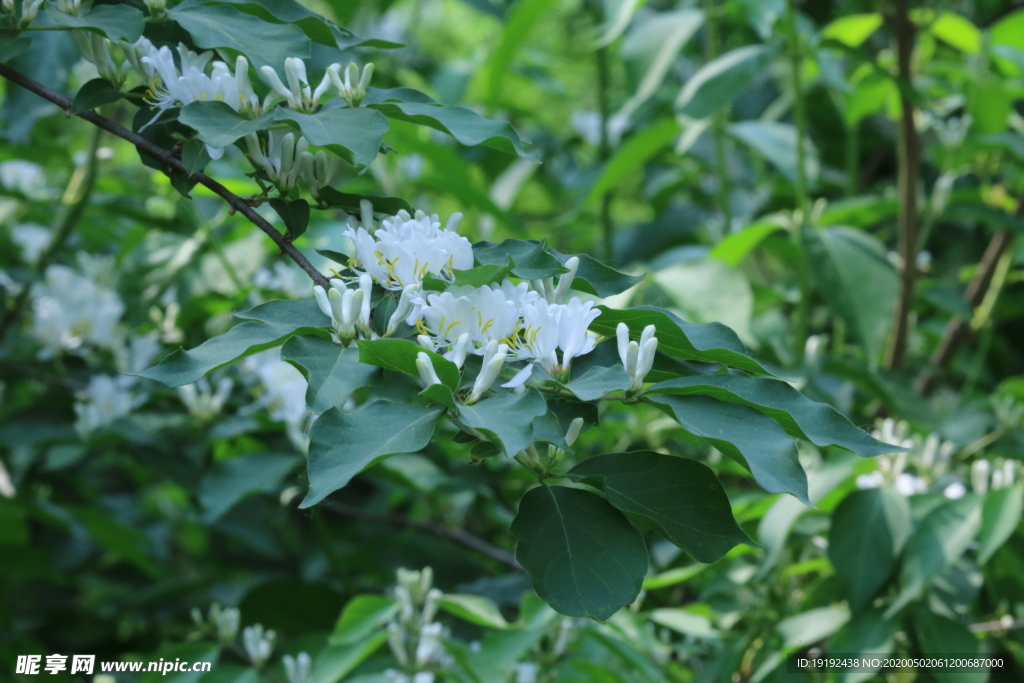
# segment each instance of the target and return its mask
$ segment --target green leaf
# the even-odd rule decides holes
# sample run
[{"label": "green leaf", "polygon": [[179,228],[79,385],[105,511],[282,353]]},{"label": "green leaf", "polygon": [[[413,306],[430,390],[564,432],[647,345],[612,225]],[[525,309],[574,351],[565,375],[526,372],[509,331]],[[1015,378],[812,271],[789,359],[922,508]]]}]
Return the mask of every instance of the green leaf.
[{"label": "green leaf", "polygon": [[[890,654],[895,646],[894,639],[898,624],[897,620],[885,620],[881,609],[871,609],[856,615],[834,634],[830,642],[830,651],[859,658],[866,655],[883,656]],[[837,683],[862,683],[872,678],[878,670],[873,671],[855,671],[841,670],[835,671]]]},{"label": "green leaf", "polygon": [[358,349],[350,347],[345,348],[327,339],[316,336],[298,336],[290,338],[284,345],[281,352],[282,359],[294,365],[303,375],[309,384],[306,394],[307,407],[313,414],[320,414],[329,409],[343,406],[354,390],[369,383],[377,371],[374,367],[360,362]]},{"label": "green leaf", "polygon": [[925,587],[962,556],[979,531],[981,524],[981,502],[978,496],[969,494],[957,500],[943,501],[918,524],[905,547],[900,575],[901,591],[885,613],[886,618],[890,618],[904,606],[917,597]]},{"label": "green leaf", "polygon": [[579,374],[574,372],[571,381],[564,385],[568,389],[578,398],[583,401],[591,401],[596,400],[614,391],[630,389],[631,381],[620,361],[617,365],[607,366],[594,365]]},{"label": "green leaf", "polygon": [[981,79],[973,84],[968,105],[968,112],[972,118],[972,131],[980,135],[995,135],[1006,131],[1009,117],[1013,109],[1017,95],[1003,80],[989,79]]},{"label": "green leaf", "polygon": [[529,33],[540,19],[555,3],[551,0],[523,0],[512,7],[505,21],[499,38],[487,61],[484,71],[486,90],[485,99],[493,105],[499,104],[508,85],[508,73],[517,52]]},{"label": "green leaf", "polygon": [[929,24],[928,30],[936,37],[958,50],[967,54],[977,54],[981,48],[981,31],[966,18],[951,12],[942,12],[936,19]]},{"label": "green leaf", "polygon": [[612,309],[605,306],[597,306],[602,313],[590,326],[590,330],[610,338],[615,337],[617,324],[622,321],[629,326],[631,338],[638,341],[646,325],[655,325],[659,342],[659,351],[681,359],[723,364],[757,374],[770,374],[756,361],[751,358],[743,344],[732,330],[719,323],[694,324],[685,322],[670,312],[656,307],[644,306],[621,310]]},{"label": "green leaf", "polygon": [[361,640],[386,624],[399,609],[399,603],[393,598],[370,594],[354,596],[345,606],[335,626],[329,642],[333,645],[353,643]]},{"label": "green leaf", "polygon": [[1005,543],[1017,528],[1024,512],[1024,488],[1020,484],[990,492],[985,496],[982,514],[982,523],[979,537],[978,564],[985,564],[1000,546]]},{"label": "green leaf", "polygon": [[488,599],[481,596],[445,593],[437,602],[438,607],[452,615],[474,624],[492,629],[503,629],[508,628],[508,624],[495,603]]},{"label": "green leaf", "polygon": [[187,351],[181,348],[166,357],[157,365],[142,372],[138,376],[154,379],[168,386],[177,387],[192,383],[210,372],[242,358],[279,345],[294,335],[313,334],[330,324],[330,320],[320,311],[312,301],[272,301],[237,315],[247,320],[223,334],[208,340],[196,348]]},{"label": "green leaf", "polygon": [[367,88],[367,94],[362,103],[362,107],[380,112],[388,118],[412,123],[428,127],[450,135],[463,145],[472,146],[482,145],[531,160],[537,160],[536,155],[528,152],[515,129],[507,122],[490,120],[469,109],[459,106],[439,104],[424,94],[409,88],[379,89]]},{"label": "green leaf", "polygon": [[855,335],[864,344],[870,365],[876,366],[885,346],[895,308],[898,288],[898,276],[881,243],[866,233],[843,227],[815,229],[804,223],[800,230],[801,239],[816,284],[834,314],[842,317]]},{"label": "green leaf", "polygon": [[331,187],[323,187],[318,192],[320,200],[329,207],[342,209],[353,215],[359,215],[362,201],[367,200],[371,202],[374,213],[392,216],[397,214],[399,210],[405,210],[413,214],[413,207],[403,198],[343,193]]},{"label": "green leaf", "polygon": [[419,372],[416,366],[416,360],[419,353],[426,353],[430,358],[435,371],[444,385],[454,392],[459,388],[460,376],[458,367],[452,362],[410,340],[394,339],[380,339],[378,340],[358,340],[359,360],[363,363],[401,372],[419,378]]},{"label": "green leaf", "polygon": [[[580,254],[575,256],[579,259],[579,264],[573,284],[572,289],[602,297],[608,297],[623,292],[645,279],[643,275],[628,275],[616,270],[587,254]],[[548,249],[549,253],[563,265],[573,256]]]},{"label": "green leaf", "polygon": [[441,408],[431,408],[385,401],[375,401],[349,413],[333,407],[318,418],[311,429],[308,462],[310,491],[299,506],[306,509],[319,502],[335,491],[341,489],[357,474],[391,455],[402,453],[415,453],[428,445],[433,434],[437,417],[443,412]]},{"label": "green leaf", "polygon": [[27,49],[31,44],[31,38],[24,36],[15,36],[5,32],[0,35],[0,62],[6,62],[16,57]]},{"label": "green leaf", "polygon": [[283,76],[285,59],[289,57],[308,59],[311,54],[311,41],[300,28],[294,25],[272,23],[225,5],[203,4],[203,0],[187,0],[181,4],[166,10],[166,14],[188,32],[197,46],[206,49],[224,48],[236,51],[246,56],[258,71],[264,66],[270,66]]},{"label": "green leaf", "polygon": [[[622,47],[622,57],[643,69],[643,76],[635,92],[622,107],[617,116],[625,119],[652,96],[661,85],[674,63],[679,52],[704,23],[704,13],[696,9],[683,9],[669,12],[659,12],[648,16],[646,21],[638,21],[631,30]],[[635,7],[638,0],[626,0],[620,4],[620,11]],[[608,33],[600,41],[610,40]]]},{"label": "green leaf", "polygon": [[675,104],[676,110],[681,114],[697,119],[707,118],[730,104],[756,81],[763,76],[778,50],[775,45],[750,45],[727,52],[699,69],[684,86]]},{"label": "green leaf", "polygon": [[715,260],[695,260],[675,263],[654,272],[652,278],[658,289],[666,296],[672,307],[686,320],[693,323],[721,323],[732,329],[741,340],[755,342],[756,338],[751,330],[751,323],[754,307],[754,296],[750,281],[742,271]]},{"label": "green leaf", "polygon": [[648,451],[636,451],[627,453],[607,454],[590,457],[577,465],[565,475],[575,482],[598,480],[610,503],[633,520],[640,520],[700,562],[709,563],[718,560],[734,546],[743,543],[754,545],[734,520],[728,497],[714,473],[706,466],[694,460]]},{"label": "green leaf", "polygon": [[566,443],[563,429],[556,414],[552,410],[548,410],[545,414],[534,419],[532,424],[533,434],[532,440],[535,442],[544,442],[567,451],[572,451],[571,447]]},{"label": "green leaf", "polygon": [[447,408],[453,410],[457,410],[457,405],[452,390],[442,384],[434,384],[423,389],[419,394]]},{"label": "green leaf", "polygon": [[771,220],[762,220],[747,226],[740,231],[731,233],[715,245],[708,253],[708,259],[716,259],[734,267],[739,265],[758,245],[774,233],[785,228],[779,222]]},{"label": "green leaf", "polygon": [[850,619],[850,611],[844,606],[833,606],[813,609],[784,619],[778,623],[777,630],[783,641],[783,648],[788,650],[793,649],[804,649],[826,638],[834,633]]},{"label": "green leaf", "polygon": [[191,138],[184,143],[182,150],[182,162],[187,172],[191,174],[201,172],[211,160],[206,144],[200,138]]},{"label": "green leaf", "polygon": [[315,114],[309,115],[286,108],[279,107],[274,110],[276,121],[293,121],[312,145],[324,147],[353,164],[369,165],[376,157],[381,145],[383,136],[389,130],[386,118],[378,112],[363,107],[322,110]]},{"label": "green leaf", "polygon": [[649,616],[651,622],[668,628],[681,634],[701,639],[716,640],[721,638],[721,632],[716,629],[708,617],[682,608],[660,608],[652,611]]},{"label": "green leaf", "polygon": [[883,23],[883,17],[877,13],[867,13],[865,14],[851,14],[837,18],[822,29],[821,34],[822,39],[832,39],[852,48],[860,47]]},{"label": "green leaf", "polygon": [[400,45],[380,40],[363,40],[356,37],[349,31],[337,26],[292,0],[199,0],[202,5],[231,5],[240,11],[260,18],[271,23],[286,23],[295,25],[303,31],[313,42],[331,47],[342,49],[358,47],[398,47]]},{"label": "green leaf", "polygon": [[103,78],[95,78],[82,85],[75,95],[71,109],[72,113],[77,114],[94,109],[100,106],[118,101],[124,96],[112,83]]},{"label": "green leaf", "polygon": [[867,458],[902,450],[876,440],[863,430],[855,426],[830,405],[812,401],[786,382],[780,380],[721,374],[675,378],[650,386],[643,392],[647,396],[704,394],[723,401],[739,403],[753,408],[777,421],[792,436],[809,441],[820,447],[840,446]]},{"label": "green leaf", "polygon": [[588,193],[584,204],[592,203],[608,192],[624,183],[627,179],[640,177],[643,166],[660,151],[670,145],[680,133],[681,128],[675,119],[664,119],[645,127],[638,133],[630,137],[605,164],[600,175]]},{"label": "green leaf", "polygon": [[267,201],[281,218],[286,227],[289,239],[293,240],[305,233],[310,217],[310,208],[308,202],[304,199],[296,199],[289,202],[279,198],[272,198]]},{"label": "green leaf", "polygon": [[511,274],[514,264],[510,257],[505,265],[491,264],[479,266],[468,270],[454,271],[454,286],[463,286],[482,287],[488,284],[501,282]]},{"label": "green leaf", "polygon": [[901,551],[911,532],[912,524],[909,505],[903,496],[890,488],[876,488],[856,491],[845,498],[835,510],[829,537],[828,555],[837,576],[844,586],[852,609],[858,611],[867,606],[893,573]]},{"label": "green leaf", "polygon": [[775,493],[783,492],[792,494],[807,505],[811,505],[808,495],[806,474],[799,461],[795,441],[773,420],[746,406],[722,402],[703,396],[676,396],[664,395],[647,399],[675,418],[687,432],[706,441],[747,468],[765,490]]},{"label": "green leaf", "polygon": [[218,519],[246,496],[253,493],[272,493],[276,492],[283,478],[296,467],[300,459],[293,455],[274,453],[255,453],[235,458],[216,461],[204,476],[199,487],[199,499],[204,511],[204,518],[208,523]]},{"label": "green leaf", "polygon": [[77,29],[84,29],[104,36],[115,42],[122,41],[133,43],[141,37],[144,26],[143,13],[138,9],[127,4],[95,4],[83,10],[76,16],[65,14],[49,3],[46,8],[46,13],[60,25]]},{"label": "green leaf", "polygon": [[529,575],[536,593],[560,613],[569,616],[588,616],[604,622],[622,607],[633,602],[640,591],[648,566],[647,549],[639,532],[631,526],[625,516],[600,497],[587,491],[557,486],[538,486],[524,496],[510,530],[519,538],[516,556]]},{"label": "green leaf", "polygon": [[534,240],[528,241],[513,239],[508,239],[500,244],[488,242],[479,242],[473,245],[474,256],[477,263],[484,265],[493,265],[506,266],[510,257],[515,265],[512,274],[525,280],[543,279],[560,275],[568,271],[556,257],[546,251],[542,243]]},{"label": "green leaf", "polygon": [[[981,644],[976,636],[964,625],[946,617],[923,609],[915,615],[913,623],[921,653],[954,654],[964,657],[978,655],[981,651]],[[983,683],[989,680],[989,670],[976,667],[970,668],[937,667],[929,670],[929,674],[939,683]]]},{"label": "green leaf", "polygon": [[[153,656],[152,662],[161,659],[167,662],[183,661],[190,662],[209,662],[211,666],[211,672],[218,669],[218,663],[220,655],[220,649],[217,644],[204,642],[187,642],[162,646]],[[147,671],[137,678],[138,683],[197,683],[210,674],[197,671],[174,672],[167,675],[158,669],[153,671]]]},{"label": "green leaf", "polygon": [[[747,145],[763,158],[778,169],[794,185],[798,179],[797,135],[795,127],[789,124],[764,121],[743,121],[728,125],[728,133]],[[804,138],[806,178],[813,183],[818,176],[819,166],[816,149],[810,139]]]},{"label": "green leaf", "polygon": [[267,129],[274,123],[274,112],[268,112],[254,119],[247,119],[222,101],[197,101],[189,103],[182,107],[178,119],[183,124],[195,129],[204,142],[216,148],[225,148],[248,134]]},{"label": "green leaf", "polygon": [[520,397],[511,392],[490,397],[472,405],[462,405],[458,407],[458,417],[463,423],[480,431],[496,445],[500,447],[508,457],[512,457],[529,446],[532,441],[533,431],[532,420],[547,413],[547,405],[544,399],[536,389],[531,387]]},{"label": "green leaf", "polygon": [[[0,497],[0,546],[24,546],[28,544],[30,537],[25,508],[18,501],[4,497]],[[6,552],[12,552],[11,548],[7,548]]]},{"label": "green leaf", "polygon": [[146,552],[152,547],[152,541],[142,530],[119,522],[100,509],[77,507],[68,507],[67,510],[72,514],[75,521],[83,526],[97,545],[138,568],[152,579],[158,579],[161,575],[160,568]]},{"label": "green leaf", "polygon": [[387,641],[388,635],[387,631],[381,631],[362,641],[348,644],[330,645],[316,655],[311,666],[312,676],[312,683],[337,683],[371,655],[382,645]]}]

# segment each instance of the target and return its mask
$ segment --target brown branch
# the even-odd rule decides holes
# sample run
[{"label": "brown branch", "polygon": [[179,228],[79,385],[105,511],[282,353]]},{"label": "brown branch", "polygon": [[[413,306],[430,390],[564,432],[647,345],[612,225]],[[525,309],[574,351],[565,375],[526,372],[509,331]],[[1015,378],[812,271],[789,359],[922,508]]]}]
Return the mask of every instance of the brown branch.
[{"label": "brown branch", "polygon": [[494,546],[463,530],[452,528],[431,520],[416,519],[400,513],[373,513],[341,502],[328,500],[321,503],[321,506],[338,514],[355,519],[404,527],[412,527],[447,539],[474,550],[517,571],[524,571],[513,554]]},{"label": "brown branch", "polygon": [[899,235],[898,244],[903,266],[900,275],[899,297],[894,315],[892,338],[887,353],[886,364],[889,369],[898,370],[902,365],[906,351],[917,273],[916,269],[918,233],[917,190],[920,162],[920,142],[915,123],[912,74],[912,55],[915,38],[915,27],[910,17],[910,0],[896,0],[894,14],[887,16],[894,38],[901,97],[901,112],[898,141],[898,186],[899,208],[898,213]]},{"label": "brown branch", "polygon": [[[172,170],[185,174],[224,199],[235,211],[243,215],[272,239],[277,246],[306,272],[315,283],[325,287],[329,285],[327,278],[316,269],[301,252],[246,202],[219,183],[202,173],[189,173],[181,161],[166,150],[146,140],[137,134],[110,120],[91,111],[75,114],[81,118],[133,144],[141,151],[155,158]],[[9,81],[59,106],[71,115],[72,99],[45,86],[0,63],[0,75]]]},{"label": "brown branch", "polygon": [[[916,381],[916,389],[923,395],[928,395],[933,389],[938,375],[938,371],[949,363],[958,347],[968,336],[970,329],[970,322],[955,316],[945,329],[940,343],[930,358],[929,366],[921,372]],[[972,309],[976,308],[984,298],[1000,260],[1012,243],[1015,236],[1013,232],[1002,230],[994,234],[980,262],[976,272],[964,294],[965,303]],[[1024,201],[1021,201],[1017,212],[1018,216],[1024,213]]]}]

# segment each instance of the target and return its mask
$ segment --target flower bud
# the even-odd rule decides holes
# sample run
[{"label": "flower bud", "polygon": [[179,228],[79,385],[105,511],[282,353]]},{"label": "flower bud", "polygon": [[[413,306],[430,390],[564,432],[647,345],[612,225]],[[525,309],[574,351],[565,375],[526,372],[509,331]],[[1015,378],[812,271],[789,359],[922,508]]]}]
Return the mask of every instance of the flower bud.
[{"label": "flower bud", "polygon": [[566,445],[572,446],[575,442],[582,429],[584,422],[583,417],[577,417],[572,420],[565,436]]},{"label": "flower bud", "polygon": [[309,654],[305,652],[300,652],[295,658],[285,655],[282,659],[285,670],[288,683],[310,683],[312,679],[311,674],[311,658]]},{"label": "flower bud", "polygon": [[990,463],[984,459],[980,459],[973,462],[970,469],[970,476],[974,492],[978,494],[983,495],[988,492],[990,467]]},{"label": "flower bud", "polygon": [[483,365],[474,383],[468,403],[473,403],[479,400],[484,393],[489,390],[498,376],[508,354],[509,348],[506,344],[499,344],[496,340],[492,340],[486,345],[483,360]]},{"label": "flower bud", "polygon": [[418,352],[417,357],[416,364],[421,382],[427,387],[437,384],[441,384],[441,381],[437,375],[429,356],[423,352]]},{"label": "flower bud", "polygon": [[564,265],[570,270],[566,273],[562,274],[559,278],[557,286],[554,292],[553,301],[556,303],[561,303],[570,290],[578,269],[580,261],[578,257],[574,256],[566,261]]},{"label": "flower bud", "polygon": [[[418,284],[410,284],[403,288],[395,311],[390,318],[385,336],[392,336],[402,321],[407,319],[412,313],[415,307],[415,299],[423,288]],[[434,350],[432,342],[429,350]]]},{"label": "flower bud", "polygon": [[460,335],[453,347],[453,355],[452,360],[457,367],[461,369],[465,361],[467,355],[470,349],[470,336],[468,332]]}]

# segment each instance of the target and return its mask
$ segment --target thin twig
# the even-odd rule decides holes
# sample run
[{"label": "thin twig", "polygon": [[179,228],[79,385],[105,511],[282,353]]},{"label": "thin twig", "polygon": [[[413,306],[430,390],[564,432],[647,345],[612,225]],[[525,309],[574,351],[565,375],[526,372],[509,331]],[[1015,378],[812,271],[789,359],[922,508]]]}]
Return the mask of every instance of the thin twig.
[{"label": "thin twig", "polygon": [[[978,306],[985,297],[1002,256],[1008,250],[1014,239],[1014,233],[1003,230],[994,234],[964,295],[965,302],[972,310]],[[916,387],[921,394],[927,395],[933,390],[939,371],[949,363],[958,347],[968,336],[970,329],[970,322],[959,317],[954,317],[946,327],[939,345],[931,357],[929,365],[917,378]],[[1024,200],[1022,200],[1016,213],[1019,217],[1024,211]]]},{"label": "thin twig", "polygon": [[[304,270],[315,283],[325,287],[329,286],[327,278],[318,271],[299,250],[258,213],[242,198],[234,194],[218,182],[202,173],[189,173],[181,161],[166,150],[148,141],[137,134],[110,120],[91,111],[77,113],[76,115],[113,134],[132,143],[141,151],[157,159],[171,170],[179,172],[196,181],[222,198],[236,211],[244,216],[271,238],[278,247]],[[59,106],[71,115],[72,99],[45,86],[0,63],[0,76]]]},{"label": "thin twig", "polygon": [[[37,276],[43,276],[52,259],[58,254],[82,215],[91,196],[97,172],[98,161],[97,152],[102,130],[95,129],[89,139],[85,164],[73,172],[61,201],[67,208],[53,228],[53,234],[44,251],[39,255],[34,269]],[[2,341],[29,301],[35,280],[28,280],[24,284],[13,303],[0,322],[0,341]]]},{"label": "thin twig", "polygon": [[896,0],[894,13],[886,17],[893,31],[900,86],[901,108],[898,142],[898,216],[899,232],[898,243],[902,264],[900,275],[899,295],[894,317],[892,338],[886,355],[886,366],[892,370],[898,370],[902,365],[906,352],[917,274],[918,225],[917,194],[920,160],[920,142],[915,123],[915,108],[913,96],[912,61],[916,30],[910,15],[910,0]]},{"label": "thin twig", "polygon": [[347,517],[360,520],[380,523],[403,527],[412,527],[450,540],[472,549],[517,571],[524,570],[513,554],[494,546],[463,530],[452,528],[431,520],[416,519],[400,513],[374,513],[341,502],[329,500],[321,503],[322,507]]},{"label": "thin twig", "polygon": [[[610,92],[610,83],[611,79],[608,48],[605,44],[595,49],[595,59],[597,74],[597,94],[600,121],[598,159],[602,163],[607,162],[612,153],[609,128],[609,122],[611,115]],[[614,223],[611,215],[612,191],[607,191],[601,195],[600,210],[600,217],[602,228],[602,241],[605,258],[609,263],[615,263],[614,244]],[[590,6],[593,19],[596,25],[600,25],[602,18],[601,3],[592,0]]]}]

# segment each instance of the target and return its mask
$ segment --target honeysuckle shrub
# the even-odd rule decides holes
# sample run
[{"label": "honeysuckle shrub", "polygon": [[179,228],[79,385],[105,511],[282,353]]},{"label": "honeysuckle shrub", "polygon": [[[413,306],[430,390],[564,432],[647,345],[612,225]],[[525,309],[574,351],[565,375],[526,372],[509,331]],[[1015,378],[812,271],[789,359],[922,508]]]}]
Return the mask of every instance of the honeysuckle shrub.
[{"label": "honeysuckle shrub", "polygon": [[[208,681],[357,681],[772,680],[787,677],[786,655],[824,652],[1020,656],[1022,363],[1014,344],[1019,248],[987,257],[988,228],[1016,231],[1020,11],[976,25],[944,8],[916,10],[915,106],[924,148],[922,231],[908,369],[884,371],[905,259],[891,251],[898,225],[889,156],[902,93],[882,13],[738,2],[572,9],[564,27],[598,29],[598,112],[581,103],[579,40],[558,48],[542,30],[555,4],[522,0],[507,8],[455,2],[305,6],[288,0],[140,2],[17,1],[0,3],[5,148],[0,149],[3,385],[0,434],[0,577],[0,655],[94,650],[103,659],[216,660]],[[19,76],[72,95],[68,111],[126,125],[90,133],[14,84]],[[927,357],[945,344],[955,315],[980,337],[935,370]],[[963,279],[988,271],[985,297],[960,301]],[[936,370],[940,387],[932,397],[910,376]],[[560,57],[544,62],[519,46],[534,31],[539,49]],[[608,110],[610,82],[636,83]],[[267,221],[280,255],[248,220]]]}]

